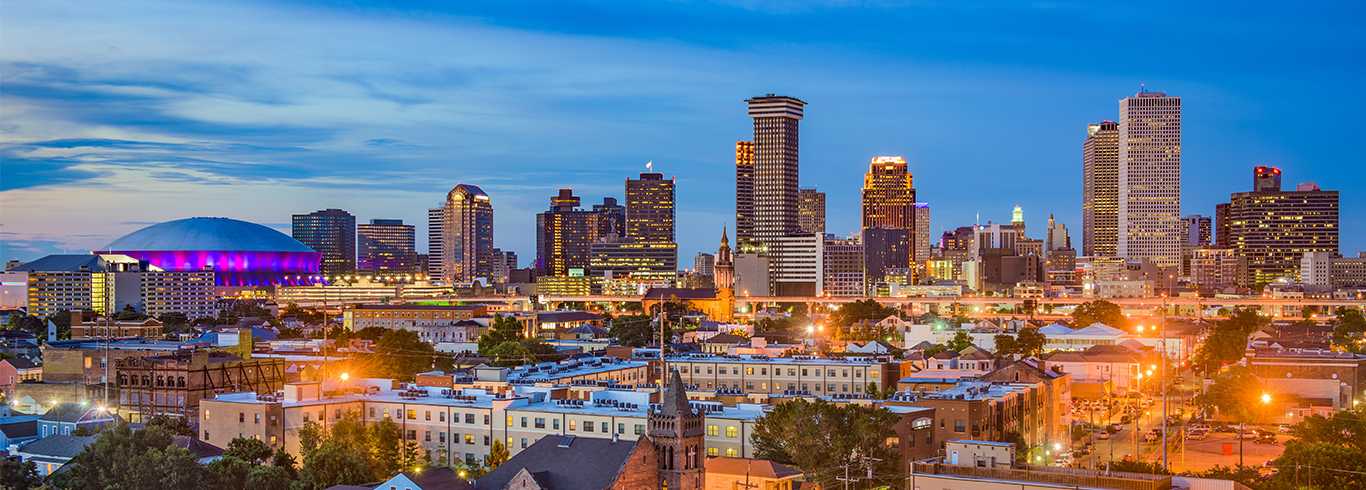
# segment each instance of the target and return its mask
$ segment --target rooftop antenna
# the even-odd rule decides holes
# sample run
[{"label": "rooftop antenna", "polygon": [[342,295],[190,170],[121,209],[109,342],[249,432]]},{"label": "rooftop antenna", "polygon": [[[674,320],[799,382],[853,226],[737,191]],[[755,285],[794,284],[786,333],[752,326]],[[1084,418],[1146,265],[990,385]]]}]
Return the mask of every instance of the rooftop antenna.
[{"label": "rooftop antenna", "polygon": [[1146,88],[1144,83],[1141,83],[1140,86],[1140,93],[1147,93]]}]

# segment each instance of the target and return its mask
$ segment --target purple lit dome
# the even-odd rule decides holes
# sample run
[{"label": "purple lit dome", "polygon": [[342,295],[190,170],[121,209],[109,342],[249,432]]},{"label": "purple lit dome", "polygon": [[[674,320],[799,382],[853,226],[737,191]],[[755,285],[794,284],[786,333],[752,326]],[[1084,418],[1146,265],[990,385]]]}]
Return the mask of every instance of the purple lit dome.
[{"label": "purple lit dome", "polygon": [[215,272],[219,286],[253,286],[306,285],[321,281],[319,270],[321,254],[285,234],[261,225],[227,218],[189,218],[149,226],[114,241],[100,250],[132,257],[167,271],[196,271],[211,267]]}]

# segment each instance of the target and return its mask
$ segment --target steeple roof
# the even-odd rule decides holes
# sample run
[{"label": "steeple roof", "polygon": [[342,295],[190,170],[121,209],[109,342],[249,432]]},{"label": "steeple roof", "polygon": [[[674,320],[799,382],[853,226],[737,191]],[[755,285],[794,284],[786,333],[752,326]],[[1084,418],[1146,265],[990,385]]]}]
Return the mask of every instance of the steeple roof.
[{"label": "steeple roof", "polygon": [[661,414],[670,417],[675,417],[692,414],[692,410],[685,391],[685,388],[678,370],[673,369],[671,373],[671,377],[665,393],[664,400],[661,407]]}]

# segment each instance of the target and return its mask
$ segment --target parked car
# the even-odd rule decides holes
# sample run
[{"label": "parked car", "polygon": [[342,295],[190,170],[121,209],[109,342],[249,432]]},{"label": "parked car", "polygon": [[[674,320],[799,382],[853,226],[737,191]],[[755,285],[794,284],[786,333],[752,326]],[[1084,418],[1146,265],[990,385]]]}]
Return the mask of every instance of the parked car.
[{"label": "parked car", "polygon": [[1121,424],[1117,423],[1113,423],[1108,426],[1107,431],[1111,433],[1116,433],[1121,432],[1122,428]]},{"label": "parked car", "polygon": [[1158,429],[1153,429],[1144,434],[1144,442],[1154,442],[1159,440],[1163,437],[1161,433]]},{"label": "parked car", "polygon": [[1120,422],[1120,423],[1127,424],[1132,422],[1132,418],[1131,416],[1126,414],[1121,417]]},{"label": "parked car", "polygon": [[1203,440],[1207,438],[1209,433],[1207,430],[1193,430],[1187,434],[1187,439],[1198,440]]},{"label": "parked car", "polygon": [[1290,433],[1292,429],[1291,430],[1291,426],[1287,425],[1281,425],[1277,427],[1277,432],[1280,433]]},{"label": "parked car", "polygon": [[1277,440],[1275,435],[1260,435],[1255,438],[1253,442],[1259,444],[1277,444]]},{"label": "parked car", "polygon": [[1190,430],[1201,430],[1210,431],[1211,427],[1207,424],[1193,424],[1187,427]]},{"label": "parked car", "polygon": [[1109,440],[1110,438],[1110,433],[1108,432],[1099,432],[1096,437],[1100,440]]},{"label": "parked car", "polygon": [[1213,431],[1223,433],[1237,433],[1239,429],[1235,426],[1225,425],[1219,425],[1214,428]]},{"label": "parked car", "polygon": [[1244,439],[1255,439],[1262,436],[1255,431],[1250,430],[1244,432],[1240,434],[1237,438]]}]

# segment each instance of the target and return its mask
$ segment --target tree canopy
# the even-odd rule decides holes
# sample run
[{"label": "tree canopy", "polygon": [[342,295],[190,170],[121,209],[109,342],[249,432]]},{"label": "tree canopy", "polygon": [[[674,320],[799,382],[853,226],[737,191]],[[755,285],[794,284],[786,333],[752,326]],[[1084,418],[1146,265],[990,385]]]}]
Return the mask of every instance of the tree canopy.
[{"label": "tree canopy", "polygon": [[1238,308],[1230,312],[1229,318],[1215,322],[1210,334],[1191,359],[1194,365],[1207,373],[1216,372],[1221,366],[1233,364],[1244,357],[1249,335],[1269,322],[1254,310]]},{"label": "tree canopy", "polygon": [[868,407],[852,404],[840,406],[820,400],[809,402],[799,398],[778,404],[774,409],[757,420],[752,438],[757,458],[767,459],[801,468],[810,480],[818,481],[824,488],[834,488],[841,464],[864,468],[864,456],[882,459],[873,468],[875,485],[900,485],[897,466],[900,456],[899,450],[888,447],[888,439],[897,437],[893,427],[899,418],[885,409]]},{"label": "tree canopy", "polygon": [[619,345],[634,347],[643,347],[652,341],[655,332],[650,317],[643,315],[622,315],[611,320],[609,328],[609,334],[616,338]]},{"label": "tree canopy", "polygon": [[1095,300],[1078,305],[1071,314],[1076,329],[1084,328],[1094,323],[1101,323],[1116,328],[1127,329],[1127,321],[1123,314],[1120,305],[1104,300]]},{"label": "tree canopy", "polygon": [[130,489],[135,488],[217,488],[217,480],[190,452],[173,445],[173,435],[160,426],[149,426],[134,433],[126,422],[104,431],[99,437],[68,463],[70,469],[54,478],[55,486],[77,490],[104,490],[110,488]]},{"label": "tree canopy", "polygon": [[830,314],[828,324],[838,331],[847,331],[850,326],[861,320],[871,320],[875,322],[900,313],[898,309],[884,306],[873,299],[868,299],[844,304]]}]

